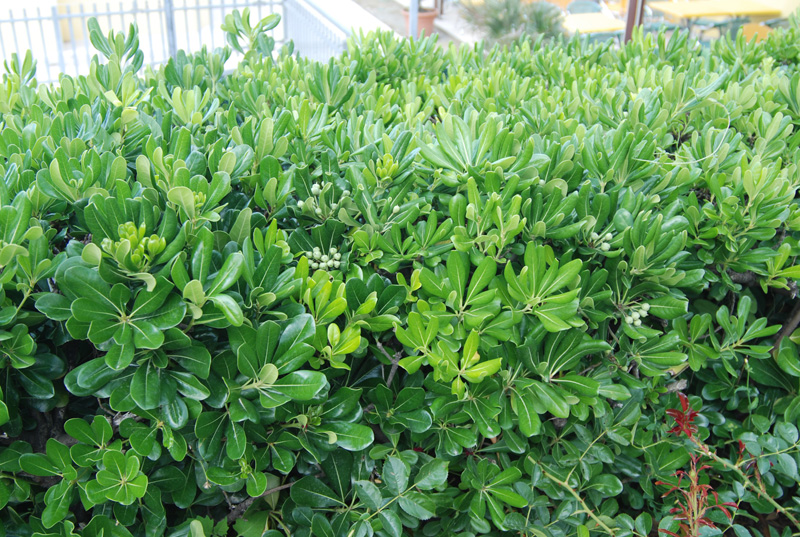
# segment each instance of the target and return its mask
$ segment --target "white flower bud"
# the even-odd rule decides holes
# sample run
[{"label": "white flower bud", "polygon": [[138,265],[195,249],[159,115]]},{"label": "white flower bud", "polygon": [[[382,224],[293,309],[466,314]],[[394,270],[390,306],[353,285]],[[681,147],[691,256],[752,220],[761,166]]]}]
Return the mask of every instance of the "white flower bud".
[{"label": "white flower bud", "polygon": [[312,261],[311,266],[314,269],[318,269],[319,267],[319,263],[315,262],[313,262]]},{"label": "white flower bud", "polygon": [[298,208],[303,209],[304,205],[305,207],[305,202],[303,200],[299,200],[297,203]]},{"label": "white flower bud", "polygon": [[313,253],[313,258],[317,260],[319,260],[321,257],[321,253],[317,250],[316,249]]},{"label": "white flower bud", "polygon": [[631,316],[627,316],[625,317],[625,321],[627,324],[631,324],[633,322],[633,318]]},{"label": "white flower bud", "polygon": [[334,254],[333,257],[335,261],[339,261],[341,258],[341,254],[337,252],[337,253]]},{"label": "white flower bud", "polygon": [[321,208],[316,208],[315,210],[315,214],[317,215],[321,215],[322,213],[322,212]]},{"label": "white flower bud", "polygon": [[322,255],[321,257],[321,261],[325,263],[327,263],[329,260],[329,256],[327,255]]},{"label": "white flower bud", "polygon": [[606,233],[604,237],[605,242],[606,241],[610,241],[613,239],[613,235],[610,233]]},{"label": "white flower bud", "polygon": [[540,187],[544,187],[546,185],[546,181],[542,179],[541,178],[538,182],[538,186]]},{"label": "white flower bud", "polygon": [[606,243],[602,243],[600,247],[602,251],[606,252],[610,250],[610,244]]},{"label": "white flower bud", "polygon": [[590,236],[590,240],[595,241],[596,241],[600,238],[598,234],[596,232],[592,232]]},{"label": "white flower bud", "polygon": [[634,311],[634,312],[631,313],[631,317],[635,320],[637,320],[641,318],[641,316],[639,312]]},{"label": "white flower bud", "polygon": [[641,304],[641,309],[647,312],[650,310],[650,304],[645,302],[646,303]]},{"label": "white flower bud", "polygon": [[392,213],[395,214],[399,213],[400,209],[399,206],[395,205],[392,210]]},{"label": "white flower bud", "polygon": [[334,261],[334,268],[336,269],[340,268],[341,263],[339,262],[341,261]]},{"label": "white flower bud", "polygon": [[329,250],[329,254],[332,255],[333,255],[337,252],[336,248],[331,247]]},{"label": "white flower bud", "polygon": [[344,190],[342,194],[345,197],[350,195],[350,191],[348,190]]},{"label": "white flower bud", "polygon": [[311,193],[316,196],[320,194],[321,190],[319,186],[320,185],[314,184],[311,187]]},{"label": "white flower bud", "polygon": [[637,319],[637,320],[634,321],[634,326],[637,327],[641,326],[642,325],[642,321]]}]

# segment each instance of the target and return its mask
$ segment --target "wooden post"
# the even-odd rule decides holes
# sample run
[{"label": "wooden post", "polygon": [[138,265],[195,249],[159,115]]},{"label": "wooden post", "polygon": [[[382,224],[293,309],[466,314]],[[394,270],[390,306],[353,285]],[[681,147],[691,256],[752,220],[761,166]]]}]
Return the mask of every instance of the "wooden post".
[{"label": "wooden post", "polygon": [[627,42],[631,39],[634,27],[641,25],[643,21],[645,0],[628,0],[628,4],[624,42]]}]

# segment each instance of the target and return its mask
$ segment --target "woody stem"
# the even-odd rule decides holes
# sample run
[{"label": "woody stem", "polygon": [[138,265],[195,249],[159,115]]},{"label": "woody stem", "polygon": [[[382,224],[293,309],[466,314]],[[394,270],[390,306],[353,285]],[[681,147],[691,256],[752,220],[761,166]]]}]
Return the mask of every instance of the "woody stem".
[{"label": "woody stem", "polygon": [[744,474],[740,467],[721,457],[709,449],[709,447],[695,438],[692,438],[694,442],[703,453],[706,456],[710,458],[728,470],[733,471],[741,480],[745,487],[750,489],[767,502],[778,512],[784,515],[796,528],[800,529],[800,521],[785,508],[773,499],[768,493],[757,486]]}]

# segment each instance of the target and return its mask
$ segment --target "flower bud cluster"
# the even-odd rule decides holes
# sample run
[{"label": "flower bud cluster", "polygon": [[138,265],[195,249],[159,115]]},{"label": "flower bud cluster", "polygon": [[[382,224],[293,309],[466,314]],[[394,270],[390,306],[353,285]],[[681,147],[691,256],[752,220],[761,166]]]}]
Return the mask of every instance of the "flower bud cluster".
[{"label": "flower bud cluster", "polygon": [[650,308],[650,304],[645,302],[631,308],[630,308],[624,319],[626,323],[635,327],[638,327],[642,325],[642,319],[648,316]]},{"label": "flower bud cluster", "polygon": [[614,238],[611,233],[607,233],[601,237],[597,232],[592,232],[590,236],[590,240],[595,243],[596,247],[605,252],[608,252],[611,248],[610,241]]},{"label": "flower bud cluster", "polygon": [[339,269],[341,264],[341,257],[342,257],[337,248],[331,247],[327,252],[323,252],[321,248],[314,246],[313,251],[305,252],[306,257],[310,260],[310,267],[313,269],[320,269],[324,270]]},{"label": "flower bud cluster", "polygon": [[[311,186],[310,191],[313,196],[305,200],[300,200],[297,202],[297,206],[301,211],[310,212],[317,216],[321,216],[323,212],[318,199],[322,192],[322,188],[319,184],[315,183]],[[335,202],[330,205],[330,211],[336,211],[339,207],[338,203]],[[345,197],[350,195],[349,191],[346,190],[341,194]]]}]

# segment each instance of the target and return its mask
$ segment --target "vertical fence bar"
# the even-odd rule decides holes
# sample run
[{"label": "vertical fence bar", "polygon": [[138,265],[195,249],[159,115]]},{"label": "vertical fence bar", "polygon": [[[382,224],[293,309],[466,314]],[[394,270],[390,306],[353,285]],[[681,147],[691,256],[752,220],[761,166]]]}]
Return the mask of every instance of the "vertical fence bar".
[{"label": "vertical fence bar", "polygon": [[58,51],[58,57],[60,74],[66,71],[63,49],[63,44],[64,46],[61,30],[58,10],[57,6],[53,6],[51,11],[54,28],[54,33],[56,41],[56,47]]},{"label": "vertical fence bar", "polygon": [[[282,20],[287,20],[288,15],[288,11],[286,8],[285,1],[283,0],[280,3],[280,9]],[[282,37],[282,42],[285,43],[288,41],[287,36],[288,35],[286,23],[285,21],[284,24],[280,26],[280,30]]]},{"label": "vertical fence bar", "polygon": [[409,34],[412,38],[416,39],[419,37],[418,28],[419,2],[419,0],[410,0],[409,15],[409,24],[408,28]]},{"label": "vertical fence bar", "polygon": [[[122,32],[126,32],[125,17],[125,15],[124,6],[120,3],[118,7],[119,8],[120,24],[121,22],[120,31]],[[109,12],[110,10],[110,5],[109,7]]]},{"label": "vertical fence bar", "polygon": [[7,59],[5,48],[5,45],[3,37],[3,25],[4,24],[0,23],[0,60],[4,60]]},{"label": "vertical fence bar", "polygon": [[66,18],[70,43],[72,51],[73,62],[75,69],[74,75],[76,76],[80,73],[80,68],[78,62],[78,56],[76,48],[75,35],[73,31],[73,19],[71,9],[69,5],[66,6]]},{"label": "vertical fence bar", "polygon": [[[131,15],[129,24],[132,23],[136,24],[137,29],[139,25],[138,20],[138,11],[137,0],[133,0],[133,1],[130,13]],[[141,37],[141,29],[139,33],[140,34],[139,41],[139,49],[144,53],[142,44],[143,45]]]},{"label": "vertical fence bar", "polygon": [[214,1],[212,0],[209,3],[209,9],[210,33],[209,39],[210,43],[210,49],[212,52],[215,48],[215,34],[216,28],[214,22]]},{"label": "vertical fence bar", "polygon": [[192,40],[190,35],[189,10],[187,4],[185,0],[182,7],[184,11],[184,33],[187,37],[186,42],[184,49],[187,54],[193,51],[191,46]]},{"label": "vertical fence bar", "polygon": [[23,9],[23,18],[25,21],[25,30],[27,34],[28,43],[29,43],[28,48],[33,54],[33,48],[31,35],[32,33],[30,29],[30,20],[27,14],[27,9]]},{"label": "vertical fence bar", "polygon": [[109,2],[106,3],[105,13],[108,20],[107,26],[105,31],[113,30],[114,28],[114,20],[112,15],[115,14],[111,11],[111,7]]},{"label": "vertical fence bar", "polygon": [[14,23],[15,18],[12,10],[9,8],[9,12],[11,23],[12,34],[14,38],[14,43],[15,51],[19,53],[21,50],[18,39],[17,35],[16,26]]},{"label": "vertical fence bar", "polygon": [[[37,7],[37,16],[39,24],[39,30],[42,43],[46,51],[47,45],[45,37],[44,25],[43,22],[44,18],[41,12],[41,8]],[[47,80],[51,79],[50,73],[51,69],[50,68],[50,63],[48,59],[46,64],[47,72]]]},{"label": "vertical fence bar", "polygon": [[[159,51],[162,55],[168,52],[169,48],[168,40],[168,31],[166,30],[167,26],[166,20],[162,16],[162,9],[161,7],[157,7],[158,12],[155,14],[155,18],[157,19],[159,27],[160,46]],[[161,56],[158,61],[166,61],[166,57]],[[157,6],[159,1],[160,0],[155,0]]]},{"label": "vertical fence bar", "polygon": [[[88,39],[88,32],[86,35],[87,36],[86,43],[84,49],[86,57],[87,67],[91,64],[91,49],[90,42]],[[85,14],[82,2],[79,6],[79,10],[81,23],[85,31],[86,31],[88,20]]]},{"label": "vertical fence bar", "polygon": [[199,41],[198,50],[202,47],[204,41],[203,36],[203,27],[201,15],[201,6],[198,4],[196,7],[197,22],[198,26]]},{"label": "vertical fence bar", "polygon": [[2,29],[4,24],[0,24],[0,60],[4,60],[8,59],[7,55],[6,54],[6,50],[5,43],[3,37],[3,33]]},{"label": "vertical fence bar", "polygon": [[149,9],[149,1],[145,0],[145,13],[147,22],[147,26],[145,29],[148,38],[149,48],[150,64],[156,61],[155,55],[155,51],[153,43],[153,33],[154,27],[151,26],[150,21],[151,19]]},{"label": "vertical fence bar", "polygon": [[[285,25],[281,27],[280,26],[281,39],[284,44],[287,40],[287,30],[285,26]],[[287,13],[284,2],[282,1],[281,0],[279,9],[282,17],[285,17]]]},{"label": "vertical fence bar", "polygon": [[168,53],[168,57],[164,60],[177,55],[177,50],[175,26],[175,19],[174,0],[164,0],[165,30],[167,35]]}]

